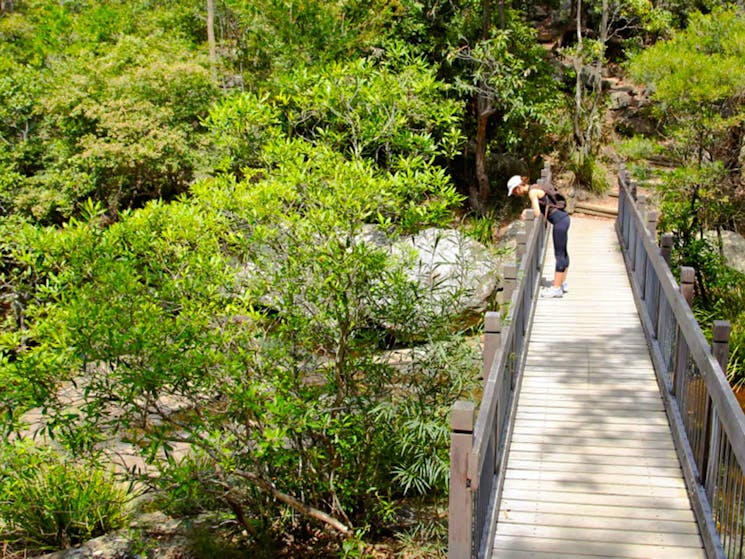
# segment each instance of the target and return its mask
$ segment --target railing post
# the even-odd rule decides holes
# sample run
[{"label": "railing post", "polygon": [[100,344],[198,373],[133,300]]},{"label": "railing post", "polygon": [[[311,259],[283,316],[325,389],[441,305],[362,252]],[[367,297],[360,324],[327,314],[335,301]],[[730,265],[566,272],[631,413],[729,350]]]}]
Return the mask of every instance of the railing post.
[{"label": "railing post", "polygon": [[544,167],[541,169],[540,174],[540,184],[549,184],[550,182],[550,166],[547,165],[547,163],[544,163]]},{"label": "railing post", "polygon": [[[522,211],[521,218],[522,221],[525,225],[526,239],[529,239],[532,233],[534,228],[538,226],[539,222],[536,221],[534,214],[532,209],[526,209]],[[541,265],[541,261],[537,258],[536,270],[540,270]],[[526,275],[529,270],[525,269]]]},{"label": "railing post", "polygon": [[484,325],[483,362],[483,377],[485,382],[488,380],[491,367],[494,357],[501,344],[501,321],[499,312],[488,311],[485,316]]},{"label": "railing post", "polygon": [[689,306],[692,306],[694,295],[695,269],[691,267],[683,266],[685,267],[681,267],[680,282],[679,288],[681,293]]},{"label": "railing post", "polygon": [[524,223],[527,236],[529,237],[533,227],[534,227],[534,219],[535,217],[532,209],[524,209],[521,214],[521,219]]},{"label": "railing post", "polygon": [[646,275],[647,255],[645,250],[643,237],[647,232],[646,226],[647,218],[647,198],[644,194],[638,197],[637,204],[638,210],[641,215],[642,222],[645,228],[637,232],[634,238],[634,250],[633,255],[634,263],[633,267],[634,273],[640,293],[641,298],[646,300]]},{"label": "railing post", "polygon": [[648,231],[652,239],[657,243],[657,226],[659,215],[658,211],[649,211],[647,215],[646,222],[647,231]]},{"label": "railing post", "polygon": [[731,325],[729,321],[725,320],[715,320],[713,325],[712,350],[712,354],[721,366],[722,371],[726,373],[729,357],[729,343],[731,331]]},{"label": "railing post", "polygon": [[646,222],[647,208],[647,204],[648,200],[646,195],[641,195],[636,198],[636,204],[640,214],[641,214],[642,220]]},{"label": "railing post", "polygon": [[[684,381],[688,366],[688,348],[685,344],[683,334],[678,330],[676,337],[676,353],[673,368],[673,393],[677,398],[682,414],[684,397],[683,391],[684,387]],[[679,290],[690,307],[693,301],[694,290],[695,270],[691,267],[681,267]]]},{"label": "railing post", "polygon": [[525,230],[517,231],[516,238],[516,256],[518,265],[522,260],[526,252],[527,240],[527,233]]},{"label": "railing post", "polygon": [[673,234],[668,232],[669,233],[665,233],[661,236],[660,247],[660,253],[663,258],[669,267],[670,267],[671,256],[672,252],[673,240]]},{"label": "railing post", "polygon": [[516,287],[517,277],[517,265],[513,263],[507,263],[503,265],[503,299],[502,304],[508,304]]},{"label": "railing post", "polygon": [[[703,481],[709,502],[713,506],[713,500],[716,489],[717,475],[719,464],[720,424],[717,411],[709,400],[707,419],[707,429],[709,433],[705,459],[707,466]],[[729,342],[731,330],[730,322],[725,320],[715,320],[713,327],[712,346],[711,350],[713,356],[718,362],[723,372],[726,373],[729,354]]]},{"label": "railing post", "polygon": [[[633,180],[629,180],[628,183],[629,186],[629,190],[634,201],[637,201],[638,197],[638,185],[637,181]],[[629,176],[627,171],[627,177]]]},{"label": "railing post", "polygon": [[461,401],[456,401],[451,411],[450,484],[448,527],[448,559],[464,559],[472,557],[473,519],[473,494],[470,487],[471,483],[467,476],[468,468],[468,458],[472,449],[475,406],[473,402]]}]

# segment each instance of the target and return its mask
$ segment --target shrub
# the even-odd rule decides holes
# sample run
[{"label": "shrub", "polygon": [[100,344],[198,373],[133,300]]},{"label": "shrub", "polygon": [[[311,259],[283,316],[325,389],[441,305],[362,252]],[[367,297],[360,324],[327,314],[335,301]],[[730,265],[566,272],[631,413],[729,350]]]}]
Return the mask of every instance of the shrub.
[{"label": "shrub", "polygon": [[51,450],[37,448],[26,442],[17,442],[0,448],[0,515],[5,521],[1,531],[21,542],[41,549],[65,547],[80,543],[124,526],[127,517],[126,506],[129,491],[116,482],[111,473],[92,463],[76,462]]}]

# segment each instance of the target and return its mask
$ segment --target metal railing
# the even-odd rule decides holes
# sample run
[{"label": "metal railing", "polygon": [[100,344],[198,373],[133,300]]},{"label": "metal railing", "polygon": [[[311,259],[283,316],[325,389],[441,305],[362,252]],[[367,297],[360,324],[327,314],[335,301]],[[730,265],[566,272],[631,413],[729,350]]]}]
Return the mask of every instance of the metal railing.
[{"label": "metal railing", "polygon": [[726,321],[715,321],[711,348],[689,308],[693,294],[694,269],[682,268],[679,286],[669,268],[670,235],[662,235],[661,247],[657,247],[657,213],[646,209],[646,199],[636,196],[636,187],[622,166],[619,176],[619,208],[616,227],[640,316],[648,340],[657,377],[694,510],[708,558],[745,559],[745,416],[725,377],[730,326]]},{"label": "metal railing", "polygon": [[[488,557],[496,529],[496,516],[498,511],[522,372],[527,349],[527,338],[540,282],[542,262],[547,238],[547,227],[539,220],[534,219],[532,210],[525,210],[522,215],[525,229],[517,235],[517,263],[504,265],[504,289],[502,299],[506,312],[487,312],[485,317],[483,362],[484,386],[478,414],[475,418],[476,405],[472,402],[459,401],[454,404],[451,416],[451,472],[450,477],[448,558],[457,559]],[[546,164],[538,184],[551,183],[550,168]]]}]

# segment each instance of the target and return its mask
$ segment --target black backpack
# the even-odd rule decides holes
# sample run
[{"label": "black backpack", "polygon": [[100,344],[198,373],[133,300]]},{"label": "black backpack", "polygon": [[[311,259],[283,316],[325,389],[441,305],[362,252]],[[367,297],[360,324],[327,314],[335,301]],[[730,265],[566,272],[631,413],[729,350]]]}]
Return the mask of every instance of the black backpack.
[{"label": "black backpack", "polygon": [[540,185],[540,188],[545,191],[546,205],[546,213],[547,217],[551,213],[551,209],[566,210],[567,204],[566,198],[552,185]]}]

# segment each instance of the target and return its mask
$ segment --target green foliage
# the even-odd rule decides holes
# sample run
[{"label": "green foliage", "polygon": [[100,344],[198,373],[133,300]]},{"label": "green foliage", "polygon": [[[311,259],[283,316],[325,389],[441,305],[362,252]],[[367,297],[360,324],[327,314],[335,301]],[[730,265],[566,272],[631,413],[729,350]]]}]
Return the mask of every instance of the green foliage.
[{"label": "green foliage", "polygon": [[309,140],[327,145],[350,156],[368,158],[383,166],[393,166],[401,156],[431,158],[441,155],[451,158],[459,150],[463,140],[459,131],[458,104],[447,98],[447,87],[436,78],[434,69],[422,60],[412,58],[404,51],[385,60],[360,59],[350,63],[328,65],[316,74],[303,69],[283,77],[279,86],[278,103],[291,132]]},{"label": "green foliage", "polygon": [[662,41],[635,57],[630,66],[631,74],[640,81],[654,84],[654,98],[658,103],[659,111],[667,115],[667,119],[675,123],[690,121],[692,125],[699,120],[705,121],[718,115],[722,117],[739,103],[737,99],[742,95],[745,79],[745,69],[741,63],[745,52],[745,23],[737,11],[723,11],[719,10],[709,15],[692,14],[690,25],[667,41]]},{"label": "green foliage", "polygon": [[500,124],[496,127],[490,149],[496,152],[519,153],[529,160],[545,152],[545,142],[557,129],[559,123],[556,117],[561,101],[552,69],[546,60],[545,53],[535,39],[535,30],[522,22],[515,12],[509,12],[508,27],[503,30],[494,30],[491,37],[468,48],[459,48],[451,53],[451,62],[463,71],[455,79],[456,87],[463,93],[484,95],[490,101]]},{"label": "green foliage", "polygon": [[[196,171],[201,168],[201,121],[218,92],[206,69],[206,59],[192,52],[178,36],[146,33],[147,24],[135,30],[143,36],[135,36],[132,21],[146,22],[140,11],[143,7],[129,3],[93,4],[77,10],[68,3],[40,1],[30,3],[7,19],[23,21],[15,48],[3,47],[7,55],[0,64],[0,141],[6,148],[0,159],[0,167],[8,170],[0,185],[0,200],[5,214],[18,212],[45,223],[58,223],[79,213],[81,204],[90,196],[106,205],[113,217],[119,209],[141,206],[146,200],[159,197],[170,198],[186,190]],[[7,20],[0,19],[0,33],[10,33]]]},{"label": "green foliage", "polygon": [[266,95],[261,97],[251,93],[239,92],[225,97],[211,107],[204,125],[210,130],[216,155],[215,167],[241,177],[244,168],[259,166],[262,147],[272,140],[280,138],[280,115],[278,110]]},{"label": "green foliage", "polygon": [[697,293],[694,302],[694,314],[705,335],[711,339],[711,327],[715,320],[727,320],[731,323],[730,354],[726,375],[733,388],[742,388],[745,384],[745,370],[742,357],[745,345],[745,274],[727,266],[724,257],[712,235],[703,237],[696,236],[684,243],[680,236],[676,237],[675,256],[676,265],[691,266],[696,270],[697,280],[696,285]]},{"label": "green foliage", "polygon": [[732,9],[714,9],[710,14],[692,13],[688,27],[640,54],[631,61],[630,69],[633,76],[652,85],[656,110],[664,127],[665,153],[673,158],[678,167],[666,174],[658,193],[661,203],[661,229],[675,232],[681,261],[697,269],[701,299],[699,304],[705,314],[726,309],[736,317],[745,309],[745,302],[733,296],[741,291],[724,265],[720,253],[704,239],[704,232],[742,227],[745,222],[745,201],[741,189],[740,145],[742,141],[743,103],[745,76],[742,61],[745,54],[745,21],[739,11]]},{"label": "green foliage", "polygon": [[447,524],[440,519],[434,518],[420,523],[409,529],[403,531],[396,534],[396,538],[399,543],[401,549],[399,554],[408,559],[441,559],[447,556]]},{"label": "green foliage", "polygon": [[297,67],[309,68],[336,60],[343,60],[352,55],[359,55],[369,43],[379,38],[376,34],[382,31],[390,13],[387,0],[364,2],[357,0],[336,0],[325,2],[307,2],[295,0],[272,0],[268,2],[240,2],[229,0],[224,7],[226,20],[233,24],[224,29],[236,48],[234,66],[263,78],[286,72]]},{"label": "green foliage", "polygon": [[497,221],[497,216],[491,213],[484,216],[470,215],[466,216],[463,223],[463,233],[487,246],[491,246],[494,241],[494,226]]},{"label": "green foliage", "polygon": [[602,194],[608,191],[610,187],[607,177],[606,171],[598,157],[593,155],[586,155],[580,150],[575,150],[571,153],[570,160],[567,165],[567,169],[573,174],[573,180],[575,184],[583,186],[592,192]]},{"label": "green foliage", "polygon": [[745,349],[745,275],[725,265],[723,259],[717,250],[709,244],[694,255],[702,267],[701,277],[704,284],[699,286],[703,296],[695,301],[694,312],[697,320],[707,336],[711,337],[711,326],[715,320],[728,320],[732,328],[730,338],[729,359],[725,373],[733,389],[742,389],[745,385],[745,362],[742,357]]},{"label": "green foliage", "polygon": [[404,494],[430,495],[447,491],[449,476],[449,431],[447,422],[453,401],[457,395],[474,391],[473,377],[468,373],[478,368],[478,357],[474,351],[459,340],[436,343],[422,348],[420,356],[416,356],[412,364],[412,369],[402,380],[403,386],[402,399],[394,398],[378,407],[382,422],[391,426],[390,436],[395,446],[394,478]]},{"label": "green foliage", "polygon": [[[8,358],[2,375],[45,380],[43,392],[26,403],[45,403],[52,433],[64,444],[81,453],[112,433],[135,446],[160,473],[153,482],[166,492],[169,511],[194,512],[219,506],[230,509],[254,537],[291,528],[294,520],[277,496],[288,495],[354,526],[381,528],[390,517],[397,478],[407,475],[407,492],[442,491],[447,476],[447,411],[452,400],[467,387],[477,363],[450,329],[451,317],[433,308],[426,317],[414,313],[418,290],[386,250],[366,240],[369,227],[377,223],[393,233],[448,221],[458,197],[442,170],[416,157],[400,159],[393,173],[303,140],[269,140],[259,158],[261,165],[240,181],[226,175],[195,185],[191,198],[169,203],[151,203],[141,210],[122,213],[118,222],[104,227],[101,206],[89,205],[86,217],[61,229],[9,228],[6,256],[12,294],[25,290],[24,322],[8,340]],[[404,338],[430,338],[435,343],[428,354],[416,354],[411,371],[399,372],[379,353],[390,341],[391,331]],[[56,399],[55,381],[84,377],[84,399],[74,411]],[[393,386],[405,386],[388,416],[375,411],[391,399]],[[179,463],[173,456],[191,447],[195,460]],[[401,440],[407,427],[416,427],[415,440]],[[415,452],[411,445],[418,440],[426,446]]]},{"label": "green foliage", "polygon": [[47,116],[43,123],[44,134],[54,139],[54,149],[48,155],[47,171],[30,181],[28,194],[20,197],[19,205],[23,206],[27,196],[33,196],[39,182],[42,188],[61,191],[67,204],[63,207],[51,208],[37,218],[49,218],[50,212],[58,212],[64,217],[77,213],[78,205],[89,196],[103,203],[113,215],[122,208],[135,207],[152,198],[170,198],[185,191],[199,162],[197,154],[200,122],[216,92],[204,67],[190,60],[180,60],[174,46],[156,39],[144,40],[128,37],[122,39],[104,55],[79,58],[72,64],[64,64],[57,70],[52,91],[41,101]]},{"label": "green foliage", "polygon": [[715,229],[729,217],[735,215],[735,200],[723,194],[720,185],[725,179],[726,173],[721,164],[716,163],[698,166],[681,166],[666,174],[658,190],[662,211],[661,228],[678,233],[684,246],[705,231]]},{"label": "green foliage", "polygon": [[654,156],[662,153],[662,147],[654,140],[637,135],[619,142],[615,147],[617,152],[628,160],[636,162],[636,161],[648,159]]},{"label": "green foliage", "polygon": [[127,520],[126,505],[129,498],[127,489],[116,482],[110,473],[93,464],[75,462],[50,450],[35,447],[28,443],[4,444],[0,449],[0,517],[5,523],[0,527],[6,536],[40,549],[50,549],[74,545],[122,527]]}]

